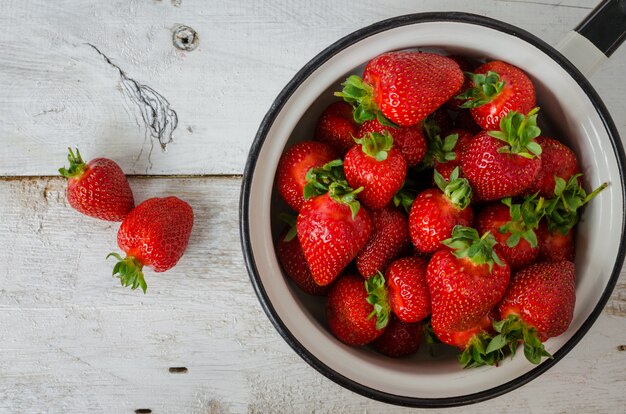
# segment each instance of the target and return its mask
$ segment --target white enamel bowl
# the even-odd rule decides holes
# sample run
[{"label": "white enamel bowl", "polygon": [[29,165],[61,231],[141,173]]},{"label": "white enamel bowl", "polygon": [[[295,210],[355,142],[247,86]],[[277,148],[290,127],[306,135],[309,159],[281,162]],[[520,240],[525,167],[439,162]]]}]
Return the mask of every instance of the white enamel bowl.
[{"label": "white enamel bowl", "polygon": [[[615,126],[600,99],[583,75],[558,52],[535,36],[507,24],[479,16],[457,13],[427,13],[399,17],[375,24],[352,34],[332,45],[306,65],[282,91],[263,120],[250,152],[241,193],[241,227],[242,245],[250,277],[263,308],[278,331],[299,355],[320,372],[339,384],[368,397],[394,404],[423,407],[460,405],[484,400],[511,390],[540,375],[566,355],[589,329],[606,303],[619,275],[624,255],[624,154]],[[577,233],[577,300],[572,325],[562,336],[548,340],[545,345],[554,358],[534,367],[521,355],[512,360],[507,359],[501,366],[462,370],[454,356],[446,355],[433,360],[422,353],[414,358],[396,360],[384,357],[366,348],[349,347],[336,340],[325,327],[323,300],[302,295],[283,275],[275,253],[274,242],[281,227],[275,216],[286,208],[275,193],[275,172],[281,153],[288,147],[298,141],[312,138],[315,122],[325,107],[335,99],[332,94],[349,74],[359,73],[367,61],[380,53],[408,48],[433,49],[480,59],[502,59],[523,69],[531,76],[536,86],[541,118],[549,119],[552,134],[567,143],[578,154],[588,190],[604,182],[610,184],[586,209]]]}]

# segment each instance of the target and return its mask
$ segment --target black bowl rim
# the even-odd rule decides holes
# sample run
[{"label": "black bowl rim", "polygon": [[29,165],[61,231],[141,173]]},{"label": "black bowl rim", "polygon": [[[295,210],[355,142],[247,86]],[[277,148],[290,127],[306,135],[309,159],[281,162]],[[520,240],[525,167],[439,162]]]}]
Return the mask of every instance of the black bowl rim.
[{"label": "black bowl rim", "polygon": [[606,107],[597,93],[582,73],[559,52],[544,41],[529,32],[507,23],[483,16],[462,12],[427,12],[398,16],[375,23],[349,34],[326,48],[306,64],[291,80],[278,95],[262,121],[252,144],[244,171],[240,199],[240,234],[245,263],[256,294],[266,314],[282,337],[302,359],[326,377],[345,388],[369,398],[394,405],[425,408],[450,407],[475,403],[496,397],[521,386],[545,372],[560,360],[580,341],[602,312],[618,280],[626,252],[626,244],[622,236],[611,276],[603,293],[590,315],[574,334],[553,356],[530,371],[504,384],[479,392],[454,397],[434,398],[418,398],[392,394],[368,387],[338,373],[318,359],[303,346],[286,327],[270,302],[258,273],[252,250],[249,234],[249,199],[256,162],[265,139],[278,114],[299,85],[324,63],[340,51],[361,40],[387,30],[403,26],[429,22],[458,22],[484,26],[520,38],[536,47],[555,61],[576,81],[594,105],[607,131],[618,162],[623,205],[621,234],[625,235],[626,193],[624,185],[626,158],[617,129]]}]

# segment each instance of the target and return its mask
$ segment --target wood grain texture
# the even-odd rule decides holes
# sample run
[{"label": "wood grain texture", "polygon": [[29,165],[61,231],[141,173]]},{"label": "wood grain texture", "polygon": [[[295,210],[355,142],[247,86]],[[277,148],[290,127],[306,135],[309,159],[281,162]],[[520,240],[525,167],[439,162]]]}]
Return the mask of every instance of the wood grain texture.
[{"label": "wood grain texture", "polygon": [[[57,413],[111,412],[131,413],[140,408],[149,408],[154,413],[352,413],[359,412],[396,413],[410,410],[375,402],[343,389],[311,368],[283,341],[264,314],[253,291],[243,263],[238,232],[238,202],[240,178],[134,178],[130,181],[138,202],[149,197],[175,194],[191,203],[197,216],[188,251],[176,267],[162,274],[147,273],[148,295],[122,288],[110,273],[111,265],[103,258],[115,248],[117,225],[92,219],[74,212],[65,201],[65,182],[58,178],[0,180],[0,200],[11,200],[0,204],[0,319],[0,412]],[[626,352],[617,350],[619,345],[626,344],[625,315],[626,276],[624,272],[604,313],[577,347],[545,375],[504,396],[475,406],[445,410],[450,413],[507,413],[530,412],[553,413],[612,413],[626,406],[625,386]],[[169,367],[188,367],[187,374],[170,374]]]},{"label": "wood grain texture", "polygon": [[[130,174],[238,174],[242,172],[249,147],[262,118],[281,89],[305,63],[331,43],[363,26],[387,18],[409,13],[440,10],[461,10],[502,20],[518,26],[554,44],[583,18],[595,4],[595,0],[544,1],[496,0],[470,2],[463,0],[381,1],[253,1],[229,2],[196,0],[60,1],[31,1],[3,0],[0,4],[0,86],[3,92],[0,96],[0,138],[0,176],[27,175],[53,175],[65,158],[65,148],[78,145],[87,158],[96,155],[112,157]],[[143,121],[147,108],[129,95],[119,71],[88,45],[94,45],[130,79],[151,89],[167,100],[177,115],[178,125],[166,152],[162,151]],[[614,117],[619,130],[626,136],[626,84],[621,79],[626,71],[626,48],[622,48],[592,80]],[[179,50],[172,45],[172,33],[181,23],[195,29],[200,39],[198,48],[190,53]]]}]

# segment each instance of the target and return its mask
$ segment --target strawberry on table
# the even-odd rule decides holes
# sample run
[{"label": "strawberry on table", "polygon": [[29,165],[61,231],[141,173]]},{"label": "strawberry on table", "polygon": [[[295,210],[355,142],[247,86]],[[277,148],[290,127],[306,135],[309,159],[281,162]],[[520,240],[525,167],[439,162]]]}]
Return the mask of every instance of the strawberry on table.
[{"label": "strawberry on table", "polygon": [[554,196],[555,184],[555,175],[566,181],[567,181],[573,176],[580,173],[580,170],[576,156],[570,148],[555,139],[543,136],[539,136],[534,141],[542,147],[541,160],[541,166],[535,179],[526,191],[526,193],[531,194],[538,192],[540,196],[547,198]]},{"label": "strawberry on table", "polygon": [[470,113],[478,125],[483,129],[488,130],[497,129],[502,119],[512,110],[525,115],[534,108],[536,104],[535,89],[531,80],[521,69],[501,61],[490,61],[478,67],[474,73],[465,73],[471,79],[471,87],[455,98],[466,101],[460,107],[470,108]]},{"label": "strawberry on table", "polygon": [[535,179],[541,166],[541,146],[533,139],[540,135],[540,130],[536,124],[538,107],[525,115],[511,110],[501,121],[499,131],[484,131],[478,134],[466,144],[460,159],[463,175],[468,179],[477,200],[489,201],[517,195],[523,193]]},{"label": "strawberry on table", "polygon": [[426,280],[427,261],[418,257],[406,257],[394,261],[387,269],[385,276],[388,286],[388,296],[392,312],[403,322],[419,322],[426,318],[430,313],[430,297]]},{"label": "strawberry on table", "polygon": [[363,191],[359,195],[359,200],[367,207],[373,210],[382,208],[390,202],[395,194],[403,185],[407,171],[407,165],[403,155],[393,147],[394,139],[386,130],[383,134],[374,132],[356,140],[359,145],[353,147],[349,150],[344,159],[344,170],[347,181],[353,188],[362,187]]},{"label": "strawberry on table", "polygon": [[344,182],[334,182],[330,184],[328,192],[311,198],[306,201],[299,213],[297,220],[297,233],[311,273],[316,283],[321,286],[331,283],[356,256],[369,239],[372,229],[371,219],[368,213],[355,198],[361,189],[353,190]]},{"label": "strawberry on table", "polygon": [[382,334],[371,343],[372,347],[381,354],[394,358],[398,358],[414,354],[418,351],[422,334],[423,327],[421,323],[407,323],[400,320],[396,317],[392,315],[390,321]]},{"label": "strawberry on table", "polygon": [[446,181],[435,169],[434,174],[438,188],[429,189],[420,193],[413,202],[409,216],[409,232],[414,246],[422,253],[431,253],[443,248],[441,242],[450,237],[456,225],[469,226],[473,220],[473,211],[469,204],[472,196],[472,191],[466,179],[459,177],[459,171],[457,167],[451,174],[450,181]]},{"label": "strawberry on table", "polygon": [[146,292],[147,287],[142,270],[144,266],[150,267],[156,272],[163,272],[170,269],[179,261],[187,247],[193,224],[193,211],[190,205],[177,197],[151,198],[141,203],[128,214],[120,226],[117,236],[118,245],[126,255],[125,259],[115,252],[106,257],[114,256],[118,261],[113,270],[113,275],[119,277],[123,286],[129,286],[133,289],[140,287]]},{"label": "strawberry on table", "polygon": [[343,101],[339,101],[331,104],[325,109],[318,120],[314,134],[315,139],[328,145],[335,149],[339,154],[344,155],[354,144],[354,137],[357,133],[358,125],[355,121],[353,115],[353,109],[351,105]]},{"label": "strawberry on table", "polygon": [[354,118],[360,123],[377,118],[381,123],[385,123],[387,119],[398,125],[405,126],[415,125],[432,113],[456,93],[464,82],[464,76],[457,63],[447,57],[431,53],[423,53],[412,51],[397,51],[382,54],[369,61],[364,70],[362,79],[355,75],[349,77],[343,85],[343,91],[336,94],[355,107]]},{"label": "strawberry on table", "polygon": [[337,153],[329,146],[320,142],[312,141],[304,141],[294,145],[282,154],[277,169],[277,184],[279,193],[282,197],[293,210],[299,211],[304,203],[304,189],[308,182],[307,175],[312,168],[321,167],[337,158]]},{"label": "strawberry on table", "polygon": [[357,134],[360,139],[374,132],[382,134],[387,130],[393,138],[393,142],[394,148],[398,149],[405,159],[408,167],[414,166],[418,164],[423,160],[426,153],[426,140],[421,124],[410,126],[402,127],[385,125],[381,123],[376,119],[362,123]]},{"label": "strawberry on table", "polygon": [[380,274],[364,281],[360,275],[349,274],[340,277],[331,287],[327,298],[326,311],[327,323],[332,333],[340,340],[348,345],[361,346],[371,342],[383,334],[389,320],[389,306],[387,302],[387,295],[384,278]]},{"label": "strawberry on table", "polygon": [[68,159],[70,164],[68,168],[60,168],[59,171],[62,176],[68,179],[67,198],[70,205],[79,212],[89,216],[108,221],[122,221],[134,207],[134,197],[127,179],[119,165],[112,160],[105,158],[96,158],[87,163],[82,160],[80,153],[76,148],[76,154],[68,148],[69,152]]},{"label": "strawberry on table", "polygon": [[383,209],[372,211],[370,215],[372,223],[372,230],[371,235],[365,246],[361,249],[356,258],[356,265],[359,272],[363,277],[368,278],[374,275],[379,271],[384,273],[389,264],[401,254],[410,244],[410,242],[407,219],[404,214],[389,204]]}]

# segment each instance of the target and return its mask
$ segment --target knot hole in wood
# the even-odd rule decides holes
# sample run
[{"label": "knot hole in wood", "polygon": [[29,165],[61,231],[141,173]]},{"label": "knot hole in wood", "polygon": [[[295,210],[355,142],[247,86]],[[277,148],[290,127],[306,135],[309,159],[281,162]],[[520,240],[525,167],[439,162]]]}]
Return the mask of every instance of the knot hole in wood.
[{"label": "knot hole in wood", "polygon": [[192,28],[188,26],[184,25],[180,25],[173,31],[173,43],[175,47],[181,50],[189,51],[193,51],[198,45],[199,41],[199,37],[196,31]]}]

